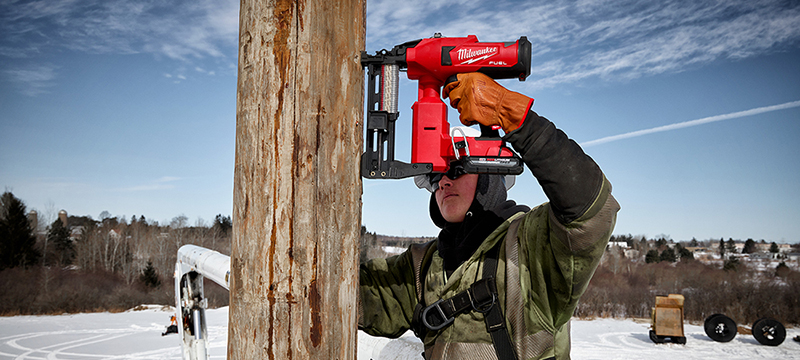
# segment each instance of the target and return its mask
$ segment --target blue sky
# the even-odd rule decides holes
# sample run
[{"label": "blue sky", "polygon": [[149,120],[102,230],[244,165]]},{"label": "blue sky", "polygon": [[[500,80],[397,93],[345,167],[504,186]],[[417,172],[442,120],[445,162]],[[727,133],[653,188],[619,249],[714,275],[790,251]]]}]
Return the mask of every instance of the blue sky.
[{"label": "blue sky", "polygon": [[[675,240],[726,238],[800,243],[800,66],[800,3],[789,1],[493,1],[367,1],[367,51],[372,52],[439,32],[446,36],[477,35],[481,41],[510,41],[526,35],[532,43],[532,72],[527,81],[505,80],[501,84],[535,98],[534,110],[551,120],[585,148],[605,172],[622,207],[614,233],[669,237]],[[182,214],[192,223],[231,213],[234,163],[238,10],[238,1],[176,1],[160,6],[148,1],[5,1],[0,1],[0,184],[43,214],[53,214],[60,209],[97,218],[102,211],[127,218],[142,215],[162,223]],[[439,232],[427,215],[428,194],[407,180],[364,180],[363,221],[370,231],[393,235],[430,236]],[[416,96],[416,84],[401,80],[398,158],[409,160],[410,107]],[[510,193],[510,198],[534,206],[547,200],[527,170]],[[457,124],[456,111],[450,110],[451,123]]]}]

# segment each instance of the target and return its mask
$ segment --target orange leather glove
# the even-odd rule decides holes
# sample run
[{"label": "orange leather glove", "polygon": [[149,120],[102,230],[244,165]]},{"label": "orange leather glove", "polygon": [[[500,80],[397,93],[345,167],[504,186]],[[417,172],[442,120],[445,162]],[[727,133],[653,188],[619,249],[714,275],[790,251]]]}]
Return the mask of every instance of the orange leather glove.
[{"label": "orange leather glove", "polygon": [[487,126],[499,125],[507,133],[517,129],[523,122],[532,103],[533,99],[519,93],[508,90],[483,73],[474,72],[456,75],[458,80],[447,85],[443,88],[443,96],[450,98],[451,106],[459,111],[461,123],[468,126],[478,123]]}]

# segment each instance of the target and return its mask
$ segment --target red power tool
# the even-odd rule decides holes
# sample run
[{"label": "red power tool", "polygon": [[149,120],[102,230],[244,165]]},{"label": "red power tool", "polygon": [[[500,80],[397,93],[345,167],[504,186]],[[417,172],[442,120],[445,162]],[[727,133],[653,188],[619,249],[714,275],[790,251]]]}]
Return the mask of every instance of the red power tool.
[{"label": "red power tool", "polygon": [[[455,80],[458,73],[481,72],[495,79],[519,78],[522,82],[530,73],[531,44],[525,36],[514,42],[478,42],[476,35],[448,38],[437,34],[430,38],[412,41],[396,46],[390,51],[382,50],[373,55],[362,52],[361,63],[368,71],[368,82],[366,132],[366,148],[361,160],[362,177],[376,179],[397,179],[430,173],[445,173],[453,161],[459,161],[467,173],[511,174],[517,175],[523,172],[522,160],[502,140],[497,129],[481,126],[481,136],[476,138],[461,136],[451,137],[449,124],[447,120],[447,105],[441,100],[441,87]],[[400,114],[397,109],[399,75],[400,69],[406,69],[408,78],[419,81],[418,100],[413,104],[412,143],[411,163],[405,163],[394,159],[395,122]]]}]

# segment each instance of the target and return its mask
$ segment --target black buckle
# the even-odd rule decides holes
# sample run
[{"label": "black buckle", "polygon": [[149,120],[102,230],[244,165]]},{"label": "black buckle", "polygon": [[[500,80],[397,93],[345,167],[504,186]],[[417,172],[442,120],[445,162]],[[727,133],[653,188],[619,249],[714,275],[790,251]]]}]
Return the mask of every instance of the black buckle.
[{"label": "black buckle", "polygon": [[487,277],[472,284],[468,290],[470,303],[473,310],[484,314],[490,311],[498,300],[495,282],[495,277]]},{"label": "black buckle", "polygon": [[[429,306],[425,308],[422,314],[422,321],[425,327],[432,331],[436,331],[441,329],[449,325],[454,321],[454,317],[448,318],[439,304],[446,300],[442,299]],[[431,319],[441,320],[441,322],[437,324],[432,324],[428,321],[429,313],[438,317],[432,317]],[[431,313],[429,311],[434,308],[438,311],[437,312]]]},{"label": "black buckle", "polygon": [[497,296],[496,293],[492,293],[491,300],[484,302],[480,304],[476,304],[474,300],[474,296],[472,293],[472,288],[469,292],[471,305],[474,311],[484,314],[488,313],[492,308],[495,304],[497,300]]}]

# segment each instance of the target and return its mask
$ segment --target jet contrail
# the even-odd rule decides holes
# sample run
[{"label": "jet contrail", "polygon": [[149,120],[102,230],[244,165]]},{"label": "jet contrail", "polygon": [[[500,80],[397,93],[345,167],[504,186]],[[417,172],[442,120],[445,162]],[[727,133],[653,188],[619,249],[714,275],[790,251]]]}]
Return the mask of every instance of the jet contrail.
[{"label": "jet contrail", "polygon": [[800,100],[782,104],[757,108],[728,114],[719,115],[693,120],[641,130],[606,137],[581,143],[581,147],[586,147],[639,136],[672,130],[699,125],[719,121],[732,119],[755,115],[773,111],[781,110],[800,106]]}]

